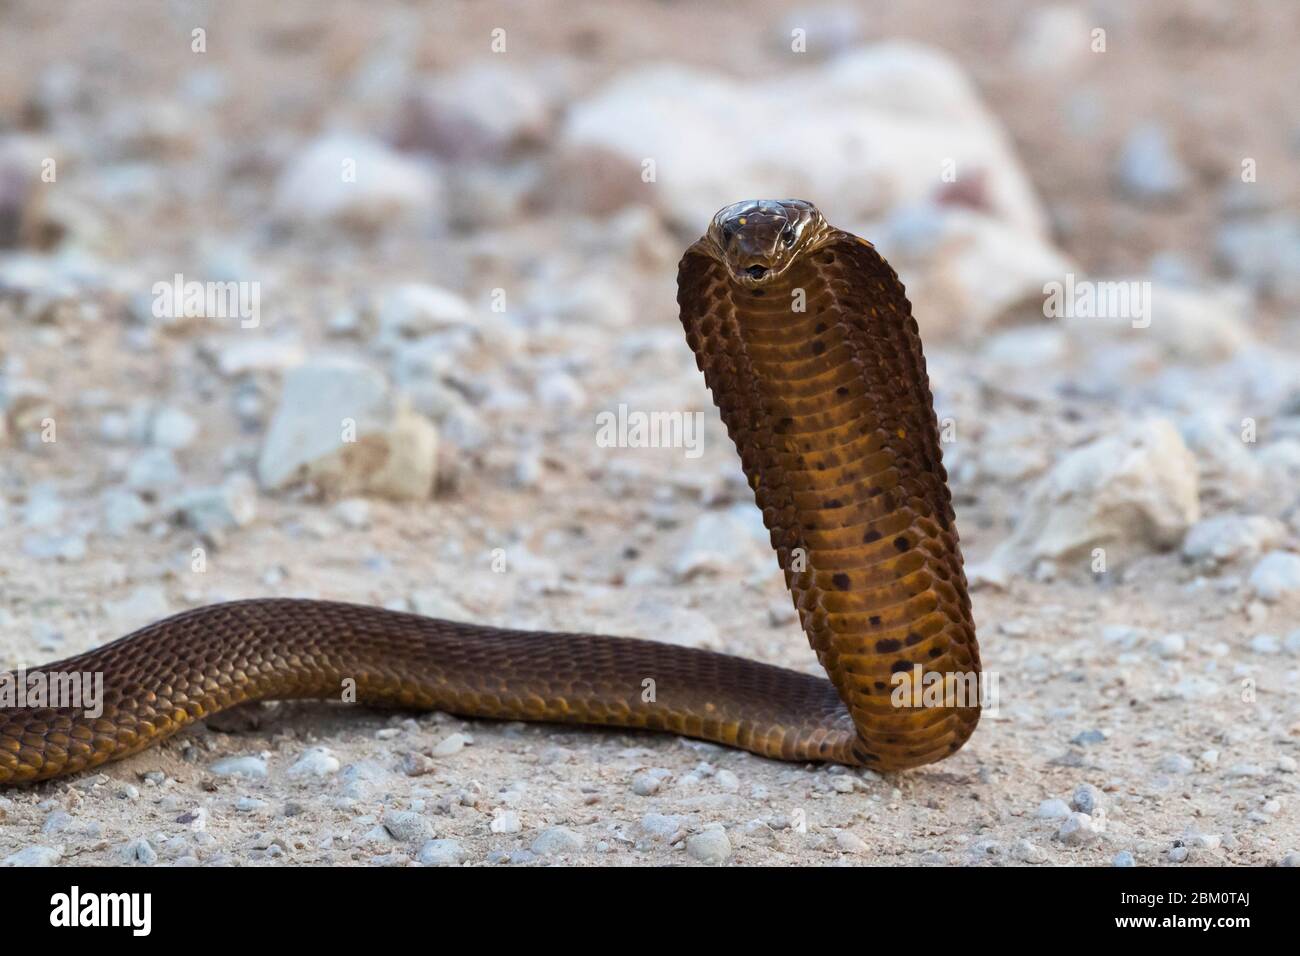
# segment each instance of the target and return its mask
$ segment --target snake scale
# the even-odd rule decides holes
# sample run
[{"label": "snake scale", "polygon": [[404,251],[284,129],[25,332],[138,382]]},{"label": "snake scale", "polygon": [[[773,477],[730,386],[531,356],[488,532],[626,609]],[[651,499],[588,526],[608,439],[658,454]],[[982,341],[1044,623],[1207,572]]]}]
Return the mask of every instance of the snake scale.
[{"label": "snake scale", "polygon": [[102,673],[102,713],[95,718],[74,707],[0,707],[0,785],[57,778],[136,753],[195,721],[240,703],[266,699],[342,699],[348,686],[363,705],[442,710],[464,716],[643,728],[713,741],[773,758],[900,770],[942,759],[966,742],[979,717],[978,701],[948,696],[926,706],[892,695],[903,677],[979,673],[978,649],[917,323],[898,277],[870,243],[830,226],[808,202],[759,200],[725,206],[679,263],[678,299],[685,335],[742,461],[805,632],[830,680],[729,655],[635,639],[576,633],[531,632],[434,619],[373,607],[321,601],[258,599],[200,607],[154,623],[103,647],[42,668],[45,673]]}]

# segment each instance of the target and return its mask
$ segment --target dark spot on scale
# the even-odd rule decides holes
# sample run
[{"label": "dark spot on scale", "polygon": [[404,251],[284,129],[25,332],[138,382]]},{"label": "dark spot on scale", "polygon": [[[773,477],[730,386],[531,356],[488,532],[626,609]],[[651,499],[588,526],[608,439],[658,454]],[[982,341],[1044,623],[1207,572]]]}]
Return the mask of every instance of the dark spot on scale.
[{"label": "dark spot on scale", "polygon": [[843,573],[838,573],[833,576],[832,581],[836,588],[840,590],[847,590],[850,586],[850,580],[848,575]]},{"label": "dark spot on scale", "polygon": [[877,690],[885,690],[888,686],[885,682],[881,681],[876,681],[874,685]]},{"label": "dark spot on scale", "polygon": [[893,543],[896,550],[903,553],[909,549],[910,545],[905,536],[899,536],[894,539]]},{"label": "dark spot on scale", "polygon": [[920,642],[923,638],[918,634],[914,632],[909,632],[905,639],[905,644],[908,646],[912,646]]},{"label": "dark spot on scale", "polygon": [[883,493],[883,489],[879,486],[873,486],[868,490],[868,494],[873,497],[877,496]]},{"label": "dark spot on scale", "polygon": [[848,388],[844,386],[841,386],[836,389],[836,394],[841,397],[845,396],[849,394]]},{"label": "dark spot on scale", "polygon": [[823,509],[836,509],[842,507],[842,502],[838,499],[829,499],[823,503]]},{"label": "dark spot on scale", "polygon": [[786,417],[779,420],[776,426],[777,432],[782,432],[786,431],[793,426],[793,417]]},{"label": "dark spot on scale", "polygon": [[753,297],[763,297],[765,294],[765,290],[756,288],[750,291]]},{"label": "dark spot on scale", "polygon": [[881,639],[876,642],[876,651],[882,653],[890,653],[898,651],[901,647],[901,643],[896,639],[889,638],[887,639]]},{"label": "dark spot on scale", "polygon": [[879,540],[882,536],[878,530],[872,529],[866,532],[863,537],[863,543],[871,543]]},{"label": "dark spot on scale", "polygon": [[870,625],[874,627],[879,627],[881,624],[881,618],[877,615],[872,615],[869,619]]},{"label": "dark spot on scale", "polygon": [[827,325],[823,322],[819,322],[814,329],[815,333],[820,334],[827,330]]},{"label": "dark spot on scale", "polygon": [[811,350],[814,355],[820,355],[824,352],[826,347],[824,342],[818,341],[814,341],[811,347]]},{"label": "dark spot on scale", "polygon": [[913,666],[912,662],[905,659],[900,659],[892,664],[890,669],[892,673],[899,673],[911,670]]},{"label": "dark spot on scale", "polygon": [[932,658],[936,658],[942,655],[944,651],[942,647],[936,646],[929,651],[929,656]]}]

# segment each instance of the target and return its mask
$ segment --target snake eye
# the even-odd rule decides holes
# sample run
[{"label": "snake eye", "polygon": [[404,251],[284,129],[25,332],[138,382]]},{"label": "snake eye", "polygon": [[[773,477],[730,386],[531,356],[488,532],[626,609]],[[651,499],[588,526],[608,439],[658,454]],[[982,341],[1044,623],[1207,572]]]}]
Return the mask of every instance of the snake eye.
[{"label": "snake eye", "polygon": [[795,234],[793,230],[788,227],[781,232],[781,241],[787,246],[792,245],[795,239]]}]

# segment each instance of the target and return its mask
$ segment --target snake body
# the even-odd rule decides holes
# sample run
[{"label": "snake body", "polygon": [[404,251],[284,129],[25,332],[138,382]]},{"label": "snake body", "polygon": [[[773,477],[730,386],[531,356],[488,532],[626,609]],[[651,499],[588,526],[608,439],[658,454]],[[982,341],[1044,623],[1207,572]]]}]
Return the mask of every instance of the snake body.
[{"label": "snake body", "polygon": [[942,759],[959,748],[974,730],[980,707],[971,697],[896,698],[902,680],[979,674],[978,650],[920,339],[904,290],[892,269],[868,242],[833,227],[806,201],[747,201],[724,208],[679,263],[678,298],[685,335],[741,458],[805,632],[830,680],[724,654],[629,638],[573,633],[531,632],[434,619],[373,607],[321,601],[258,599],[200,607],[156,622],[108,645],[40,669],[45,674],[103,674],[102,714],[92,717],[79,707],[0,707],[0,785],[69,775],[138,752],[197,720],[243,702],[267,699],[344,699],[367,705],[440,710],[464,716],[602,725],[663,731],[737,747],[768,757],[899,770]]}]

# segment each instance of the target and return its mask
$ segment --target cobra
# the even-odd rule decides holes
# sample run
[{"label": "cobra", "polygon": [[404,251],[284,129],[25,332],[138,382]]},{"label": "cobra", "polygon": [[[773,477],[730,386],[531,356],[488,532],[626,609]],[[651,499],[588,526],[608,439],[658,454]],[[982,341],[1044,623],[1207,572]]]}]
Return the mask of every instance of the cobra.
[{"label": "cobra", "polygon": [[137,753],[198,720],[244,702],[271,699],[336,699],[349,687],[364,706],[440,710],[468,717],[641,728],[703,739],[783,760],[836,762],[891,772],[943,759],[961,747],[978,723],[979,700],[945,694],[929,706],[896,694],[900,681],[980,672],[978,648],[917,323],[895,273],[869,242],[830,226],[811,202],[759,200],[727,205],[679,262],[678,303],[687,341],[740,457],[804,632],[827,676],[821,677],[733,656],[637,639],[580,633],[533,632],[434,619],[374,607],[322,601],[258,599],[200,607],[151,624],[108,645],[42,668],[43,672],[103,674],[102,714],[92,717],[73,707],[0,707],[0,785],[36,781],[71,774]]}]

